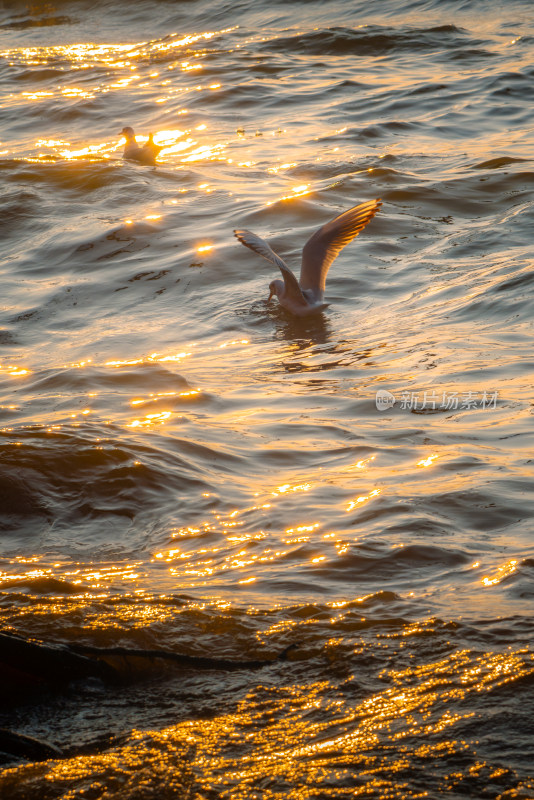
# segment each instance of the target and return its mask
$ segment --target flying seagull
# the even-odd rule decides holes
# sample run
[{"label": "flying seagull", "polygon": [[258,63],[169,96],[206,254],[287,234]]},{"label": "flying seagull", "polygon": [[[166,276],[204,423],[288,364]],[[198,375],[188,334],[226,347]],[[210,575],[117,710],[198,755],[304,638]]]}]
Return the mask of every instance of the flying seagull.
[{"label": "flying seagull", "polygon": [[273,280],[269,286],[270,293],[268,302],[275,294],[281,305],[295,315],[304,316],[324,310],[328,305],[324,300],[325,282],[329,268],[342,249],[358,235],[379,210],[382,201],[377,199],[362,203],[344,212],[325,224],[314,233],[303,248],[300,280],[298,281],[292,271],[264,240],[248,230],[234,230],[234,234],[241,243],[265,258],[280,269],[283,280]]},{"label": "flying seagull", "polygon": [[156,158],[162,148],[154,143],[152,133],[149,134],[148,141],[142,147],[137,144],[134,132],[131,127],[124,127],[120,133],[126,140],[123,157],[128,160],[133,160],[146,165],[154,166],[156,163]]}]

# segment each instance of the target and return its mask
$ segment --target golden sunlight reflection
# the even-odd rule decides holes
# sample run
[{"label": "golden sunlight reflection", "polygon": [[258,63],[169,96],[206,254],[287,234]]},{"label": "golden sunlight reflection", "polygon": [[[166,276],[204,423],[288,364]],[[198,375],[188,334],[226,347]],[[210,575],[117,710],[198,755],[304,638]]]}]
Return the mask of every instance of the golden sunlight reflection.
[{"label": "golden sunlight reflection", "polygon": [[[9,49],[1,52],[2,56],[9,59],[18,59],[24,63],[37,66],[54,63],[58,60],[69,63],[70,69],[87,69],[100,66],[131,70],[137,68],[131,61],[146,59],[174,49],[187,47],[202,40],[207,41],[215,37],[233,31],[234,27],[224,29],[187,35],[170,41],[162,40],[133,43],[78,43],[67,45],[38,46]],[[160,74],[154,70],[149,76],[155,78]],[[196,53],[197,57],[205,52],[201,50]]]},{"label": "golden sunlight reflection", "polygon": [[172,411],[161,411],[148,414],[142,419],[135,419],[128,424],[128,427],[136,428],[137,427],[150,427],[162,424],[168,421],[172,415]]},{"label": "golden sunlight reflection", "polygon": [[[64,370],[101,369],[124,371],[138,374],[141,380],[146,367],[150,365],[159,365],[158,375],[161,381],[173,381],[171,385],[175,385],[175,369],[194,354],[198,360],[207,355],[212,357],[221,349],[238,350],[249,345],[249,339],[220,340],[207,347],[200,346],[198,342],[189,342],[184,349],[168,352],[155,352],[128,358],[112,358],[100,363],[89,357],[61,365]],[[176,408],[185,404],[195,404],[202,398],[206,396],[200,387],[188,385],[180,374],[179,380],[182,387],[165,389],[163,384],[162,390],[144,393],[133,393],[127,399],[129,409],[140,409],[145,406],[142,413],[123,420],[127,427],[148,430],[182,417],[176,415]],[[85,393],[84,407],[71,409],[68,414],[63,411],[60,416],[68,419],[68,423],[77,426],[91,415],[102,413],[102,408],[94,407],[90,399],[94,397],[102,397],[102,393],[93,391],[88,386]],[[14,364],[5,364],[0,367],[0,379],[20,380],[31,373],[30,369]],[[52,418],[46,421],[46,430],[51,433],[61,427]],[[103,424],[111,424],[111,420],[107,419]],[[3,404],[2,408],[7,409],[11,407]],[[295,488],[296,492],[305,488]],[[266,494],[272,497],[271,491]]]},{"label": "golden sunlight reflection", "polygon": [[48,97],[53,96],[54,92],[44,91],[39,92],[22,92],[20,96],[28,100],[37,100],[43,97]]},{"label": "golden sunlight reflection", "polygon": [[50,147],[50,148],[68,145],[70,143],[63,140],[59,140],[47,139],[49,140],[40,139],[35,142],[35,147]]},{"label": "golden sunlight reflection", "polygon": [[287,162],[289,163],[284,163],[278,166],[279,167],[274,167],[268,168],[268,170],[267,171],[273,174],[277,173],[281,170],[286,170],[291,168],[297,166],[296,162]]},{"label": "golden sunlight reflection", "polygon": [[[251,567],[276,561],[287,554],[287,550],[268,543],[261,549],[257,545],[268,536],[263,530],[250,529],[249,520],[252,513],[270,509],[269,502],[242,508],[235,508],[223,513],[213,509],[211,519],[201,521],[196,525],[172,530],[172,538],[187,541],[187,546],[174,546],[155,552],[152,559],[169,564],[169,573],[183,581],[194,581],[189,586],[195,586],[197,581],[229,571],[248,571]],[[284,544],[299,541],[308,541],[309,535],[319,527],[319,522],[288,528],[283,539]],[[202,535],[219,532],[224,535],[224,542],[209,545],[203,543]],[[246,574],[238,581],[243,584],[253,583],[256,579]],[[241,548],[237,551],[224,552],[224,543],[235,545]],[[311,563],[317,563],[324,560],[327,556],[315,556]],[[252,550],[248,545],[255,545]]]},{"label": "golden sunlight reflection", "polygon": [[346,510],[348,512],[352,511],[354,508],[358,507],[364,503],[377,496],[381,493],[381,489],[373,489],[369,494],[360,496],[353,500],[347,505]]},{"label": "golden sunlight reflection", "polygon": [[[288,552],[270,547],[266,547],[258,552],[249,552],[245,549],[218,558],[207,558],[206,555],[212,554],[216,555],[220,548],[202,548],[192,551],[183,551],[176,549],[158,553],[153,557],[173,564],[170,568],[170,574],[178,577],[182,580],[196,580],[204,578],[230,570],[239,570],[259,564],[266,564],[276,561]],[[174,566],[177,561],[184,562],[182,566]],[[194,586],[195,582],[189,585]]]},{"label": "golden sunlight reflection", "polygon": [[148,361],[169,362],[169,361],[178,362],[193,354],[190,352],[180,352],[178,353],[164,356],[160,356],[160,354],[155,353],[148,357]]},{"label": "golden sunlight reflection", "polygon": [[320,523],[313,523],[306,525],[301,525],[293,528],[289,528],[285,530],[285,534],[289,534],[307,532],[312,532],[320,527]]},{"label": "golden sunlight reflection", "polygon": [[93,145],[88,145],[84,147],[76,149],[64,148],[59,150],[59,155],[66,160],[74,160],[93,156],[94,157],[101,157],[108,158],[118,147],[116,139],[110,141],[106,141]]},{"label": "golden sunlight reflection", "polygon": [[488,586],[499,584],[504,579],[516,571],[518,562],[516,559],[513,559],[498,568],[493,576],[486,576],[482,578],[483,585]]},{"label": "golden sunlight reflection", "polygon": [[375,455],[372,456],[366,459],[361,460],[357,462],[352,466],[357,469],[365,469],[368,465],[370,463],[376,459]]},{"label": "golden sunlight reflection", "polygon": [[186,131],[178,129],[167,130],[163,129],[154,133],[154,142],[158,145],[166,148],[170,147],[176,143],[178,139],[179,139],[185,135]]},{"label": "golden sunlight reflection", "polygon": [[313,190],[310,188],[310,184],[304,184],[292,187],[292,194],[288,195],[284,195],[276,199],[271,201],[267,201],[265,205],[268,206],[273,205],[274,203],[283,201],[290,200],[310,194]]},{"label": "golden sunlight reflection", "polygon": [[189,163],[198,161],[211,160],[213,161],[224,160],[222,153],[226,145],[222,144],[216,144],[210,145],[204,144],[194,149],[189,155],[185,156],[182,160],[185,163]]},{"label": "golden sunlight reflection", "polygon": [[[0,590],[11,584],[46,589],[48,595],[50,591],[45,581],[52,579],[67,581],[72,587],[76,587],[76,594],[68,593],[69,598],[82,597],[89,591],[109,589],[111,584],[121,581],[131,582],[136,581],[141,575],[142,562],[128,562],[123,564],[107,563],[100,563],[97,568],[91,564],[74,564],[70,561],[61,562],[39,568],[32,568],[19,571],[0,569]],[[8,561],[14,566],[35,564],[41,560],[42,555],[28,557],[14,557]],[[56,586],[59,594],[63,594],[63,587],[51,584],[52,590]]]},{"label": "golden sunlight reflection", "polygon": [[[473,797],[470,780],[479,778],[482,785],[495,785],[499,796],[530,797],[531,791],[504,791],[499,779],[504,774],[501,766],[488,764],[479,754],[478,743],[466,741],[459,723],[474,718],[474,711],[464,703],[471,696],[478,699],[501,686],[512,687],[515,680],[532,676],[532,656],[525,649],[504,654],[460,652],[439,661],[396,672],[388,667],[381,676],[388,684],[370,695],[355,682],[342,685],[334,677],[312,680],[252,681],[249,690],[237,696],[235,703],[220,705],[208,715],[189,717],[161,730],[136,730],[102,754],[80,755],[43,762],[38,771],[23,766],[18,772],[21,788],[51,796],[48,788],[58,786],[71,797],[85,786],[112,786],[132,784],[132,775],[141,774],[142,787],[161,787],[162,781],[180,796],[186,783],[182,770],[192,748],[197,769],[193,777],[201,795],[211,795],[215,784],[220,795],[238,798],[256,797],[255,786],[274,786],[278,797],[289,787],[305,788],[287,797],[356,797],[354,776],[362,776],[364,795],[383,798],[428,796],[426,775],[439,763],[445,762],[445,787]],[[158,621],[157,612],[164,618],[170,613],[167,607],[138,603],[130,619],[123,619],[135,628]],[[295,635],[297,628],[310,625],[310,620],[274,620],[261,637],[273,640]],[[418,763],[421,783],[413,792],[406,780]],[[91,628],[114,623],[110,612],[90,624]],[[191,613],[206,616],[204,604],[191,605]],[[336,639],[327,642],[328,653],[336,659]],[[463,703],[459,711],[451,707],[451,701]],[[220,602],[218,612],[223,613],[227,608]],[[350,789],[339,792],[339,785]]]},{"label": "golden sunlight reflection", "polygon": [[91,364],[92,364],[92,358],[89,358],[75,362],[72,362],[68,364],[63,364],[63,368],[75,368],[80,369]]},{"label": "golden sunlight reflection", "polygon": [[122,360],[116,359],[105,362],[105,366],[117,368],[145,363],[162,362],[168,362],[170,361],[179,363],[180,362],[187,357],[193,354],[190,352],[182,352],[174,354],[164,355],[158,353],[154,353],[145,358],[129,359]]},{"label": "golden sunlight reflection", "polygon": [[163,399],[167,399],[170,397],[183,398],[194,397],[200,394],[200,390],[196,389],[195,390],[162,392],[150,393],[147,398],[136,398],[131,400],[130,404],[134,406],[150,403],[160,402]]},{"label": "golden sunlight reflection", "polygon": [[230,340],[219,345],[219,349],[223,349],[227,347],[242,344],[249,344],[249,340],[245,339],[241,339],[243,340]]},{"label": "golden sunlight reflection", "polygon": [[105,362],[105,366],[117,367],[128,366],[143,363],[143,359],[133,359],[129,360],[112,360]]},{"label": "golden sunlight reflection", "polygon": [[288,483],[277,487],[277,488],[270,493],[275,496],[289,493],[300,492],[305,492],[311,490],[311,484],[307,483],[302,484],[292,485]]},{"label": "golden sunlight reflection", "polygon": [[30,374],[30,370],[16,365],[4,365],[0,364],[0,378],[3,376],[16,377],[14,378],[22,377],[26,376]]},{"label": "golden sunlight reflection", "polygon": [[432,454],[428,458],[421,460],[415,464],[417,465],[415,466],[424,467],[432,466],[435,461],[440,457],[436,454]]}]

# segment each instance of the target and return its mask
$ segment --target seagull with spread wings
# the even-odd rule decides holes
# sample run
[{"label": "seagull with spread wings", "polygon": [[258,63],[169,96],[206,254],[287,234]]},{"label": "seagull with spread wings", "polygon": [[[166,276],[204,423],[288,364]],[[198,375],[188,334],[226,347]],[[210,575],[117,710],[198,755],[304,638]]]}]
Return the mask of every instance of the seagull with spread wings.
[{"label": "seagull with spread wings", "polygon": [[247,230],[235,230],[234,234],[240,242],[268,260],[280,269],[284,281],[274,280],[269,284],[270,293],[268,302],[275,294],[281,305],[295,315],[304,316],[324,310],[328,305],[324,300],[325,283],[329,268],[341,250],[355,238],[380,209],[381,201],[377,199],[362,203],[344,212],[325,224],[313,234],[303,248],[300,280],[298,281],[292,271],[264,240]]}]

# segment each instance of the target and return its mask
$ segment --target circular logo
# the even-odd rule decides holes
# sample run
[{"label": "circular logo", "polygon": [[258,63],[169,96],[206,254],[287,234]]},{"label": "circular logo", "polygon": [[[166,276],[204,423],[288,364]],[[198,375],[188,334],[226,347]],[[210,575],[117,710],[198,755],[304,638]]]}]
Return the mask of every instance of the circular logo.
[{"label": "circular logo", "polygon": [[393,407],[395,403],[395,398],[393,394],[386,390],[381,390],[377,391],[375,400],[377,409],[380,411],[384,411],[388,409]]}]

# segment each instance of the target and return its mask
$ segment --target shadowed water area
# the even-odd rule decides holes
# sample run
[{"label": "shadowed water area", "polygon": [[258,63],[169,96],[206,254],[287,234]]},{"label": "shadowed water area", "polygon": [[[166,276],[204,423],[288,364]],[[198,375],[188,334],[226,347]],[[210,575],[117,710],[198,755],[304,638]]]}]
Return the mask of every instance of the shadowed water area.
[{"label": "shadowed water area", "polygon": [[[10,800],[168,800],[331,800],[341,798],[533,798],[534,633],[532,288],[534,19],[530,2],[448,0],[297,2],[72,2],[5,2],[0,10],[0,209],[2,294],[0,316],[0,631],[51,644],[124,650],[103,660],[120,678],[41,681],[0,661],[0,727],[60,749],[58,758],[1,755],[0,797]],[[302,247],[316,228],[351,206],[380,197],[383,208],[333,264],[326,285],[327,311],[299,320],[266,297],[276,269],[235,240],[233,228],[247,228],[264,237],[298,274]],[[126,125],[163,147],[156,168],[123,161],[120,132]],[[203,669],[157,656],[126,655],[134,649],[205,658]],[[378,390],[393,394],[395,405],[379,411],[375,399]],[[239,670],[207,661],[240,662]]]}]

